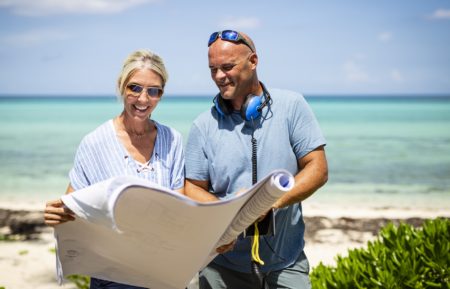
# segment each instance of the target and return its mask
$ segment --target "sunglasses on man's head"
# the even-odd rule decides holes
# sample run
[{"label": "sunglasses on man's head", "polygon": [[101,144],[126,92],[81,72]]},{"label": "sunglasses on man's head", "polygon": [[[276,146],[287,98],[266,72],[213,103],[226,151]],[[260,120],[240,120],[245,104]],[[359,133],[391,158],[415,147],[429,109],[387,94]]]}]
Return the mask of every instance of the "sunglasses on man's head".
[{"label": "sunglasses on man's head", "polygon": [[232,30],[222,30],[224,31],[220,31],[212,33],[209,39],[208,43],[208,47],[213,43],[220,37],[223,40],[230,41],[236,43],[242,43],[250,48],[251,51],[254,52],[253,48],[251,46],[247,41],[239,32]]},{"label": "sunglasses on man's head", "polygon": [[162,89],[157,87],[143,87],[143,86],[136,84],[128,84],[127,87],[133,96],[137,97],[140,96],[140,95],[144,89],[145,88],[146,91],[148,95],[149,96],[153,98],[160,98],[162,95],[163,91]]}]

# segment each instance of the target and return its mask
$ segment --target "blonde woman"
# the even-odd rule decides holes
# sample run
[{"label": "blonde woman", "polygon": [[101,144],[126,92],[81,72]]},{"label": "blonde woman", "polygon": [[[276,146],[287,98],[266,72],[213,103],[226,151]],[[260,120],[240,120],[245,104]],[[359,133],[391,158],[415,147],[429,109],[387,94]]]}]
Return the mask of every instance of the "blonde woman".
[{"label": "blonde woman", "polygon": [[[163,186],[182,193],[184,186],[184,160],[181,134],[173,129],[151,119],[151,115],[161,100],[168,75],[162,59],[155,53],[145,50],[140,50],[130,54],[125,61],[117,83],[117,88],[124,105],[122,113],[114,118],[109,120],[84,137],[77,150],[73,167],[69,174],[70,181],[66,193],[70,193],[115,176],[124,175],[132,175],[147,179]],[[74,215],[64,206],[61,200],[47,202],[44,216],[47,225],[54,226],[74,219]],[[138,287],[92,278],[90,288],[102,288],[129,289]]]}]

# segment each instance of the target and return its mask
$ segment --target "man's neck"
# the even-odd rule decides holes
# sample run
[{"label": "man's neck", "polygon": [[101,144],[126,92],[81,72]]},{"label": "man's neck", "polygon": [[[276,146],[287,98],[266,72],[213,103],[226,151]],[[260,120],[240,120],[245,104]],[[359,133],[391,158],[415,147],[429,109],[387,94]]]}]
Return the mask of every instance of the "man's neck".
[{"label": "man's neck", "polygon": [[232,103],[233,110],[240,110],[246,100],[248,95],[262,95],[263,91],[263,90],[257,78],[255,82],[254,80],[250,89],[249,89],[247,93],[244,94],[233,100],[231,100],[231,105]]}]

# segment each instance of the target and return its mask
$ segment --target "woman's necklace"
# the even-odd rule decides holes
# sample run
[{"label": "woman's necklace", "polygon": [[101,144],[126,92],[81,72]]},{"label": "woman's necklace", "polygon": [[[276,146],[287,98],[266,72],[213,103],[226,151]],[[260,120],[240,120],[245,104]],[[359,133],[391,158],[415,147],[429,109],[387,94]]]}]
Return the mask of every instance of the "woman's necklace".
[{"label": "woman's necklace", "polygon": [[144,129],[144,131],[142,132],[136,132],[135,130],[131,129],[127,129],[127,128],[123,122],[121,124],[122,128],[130,137],[134,137],[138,139],[141,139],[147,136],[151,133],[152,129],[152,127],[149,120],[148,124],[149,124],[148,128]]},{"label": "woman's necklace", "polygon": [[139,133],[127,130],[128,129],[125,129],[126,133],[132,137],[134,137],[139,138],[137,139],[143,138],[147,135],[149,134],[150,130],[142,132],[143,133]]}]

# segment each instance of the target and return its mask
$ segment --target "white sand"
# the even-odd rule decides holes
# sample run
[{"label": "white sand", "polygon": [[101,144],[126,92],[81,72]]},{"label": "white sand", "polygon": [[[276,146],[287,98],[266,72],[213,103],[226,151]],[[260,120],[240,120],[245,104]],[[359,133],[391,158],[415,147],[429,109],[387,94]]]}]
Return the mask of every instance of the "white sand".
[{"label": "white sand", "polygon": [[[41,236],[41,240],[35,241],[14,241],[10,242],[0,241],[0,287],[4,286],[7,289],[37,289],[76,288],[73,284],[67,283],[61,287],[56,283],[55,274],[55,254],[50,251],[54,246],[52,229],[48,228]],[[359,232],[352,232],[345,234],[340,230],[332,229],[319,230],[318,235],[321,242],[313,243],[307,241],[305,251],[309,259],[312,268],[321,262],[332,265],[337,254],[345,255],[348,249],[365,246],[366,242],[375,238],[369,233]],[[330,218],[348,217],[353,218],[392,218],[399,219],[412,217],[427,218],[434,218],[439,216],[450,217],[450,210],[421,209],[417,210],[386,208],[337,208],[312,206],[304,205],[304,216],[322,216]],[[38,209],[37,204],[24,205],[0,203],[0,207],[4,208],[25,209]]]},{"label": "white sand", "polygon": [[49,289],[64,288],[71,289],[76,287],[69,283],[61,287],[57,283],[55,277],[55,254],[51,251],[54,247],[54,243],[52,229],[41,235],[43,239],[36,241],[4,241],[0,242],[0,285],[8,289]]}]

